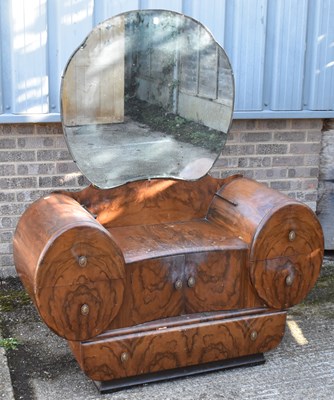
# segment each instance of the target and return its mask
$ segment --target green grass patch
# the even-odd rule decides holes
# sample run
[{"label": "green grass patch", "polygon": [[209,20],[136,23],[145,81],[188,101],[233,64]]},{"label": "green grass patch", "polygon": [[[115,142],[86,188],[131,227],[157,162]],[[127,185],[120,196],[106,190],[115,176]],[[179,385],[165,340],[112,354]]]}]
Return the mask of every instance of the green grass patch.
[{"label": "green grass patch", "polygon": [[179,142],[189,143],[195,146],[207,149],[212,152],[217,153],[221,151],[225,142],[227,135],[220,131],[208,127],[201,123],[192,121],[167,111],[158,105],[149,103],[136,99],[129,99],[126,104],[126,112],[134,120],[147,125],[150,129],[164,133],[173,137]]},{"label": "green grass patch", "polygon": [[0,311],[5,312],[9,312],[13,311],[19,307],[30,304],[32,302],[31,301],[28,295],[25,291],[21,290],[1,290],[0,293]]},{"label": "green grass patch", "polygon": [[9,350],[16,350],[18,347],[20,343],[19,342],[17,339],[9,337],[10,338],[6,338],[0,339],[0,347],[3,347],[6,351]]}]

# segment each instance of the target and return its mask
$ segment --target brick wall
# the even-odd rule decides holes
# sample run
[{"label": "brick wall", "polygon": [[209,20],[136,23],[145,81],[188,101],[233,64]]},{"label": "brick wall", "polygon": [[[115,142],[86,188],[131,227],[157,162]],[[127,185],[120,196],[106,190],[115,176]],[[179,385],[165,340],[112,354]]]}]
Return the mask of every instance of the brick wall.
[{"label": "brick wall", "polygon": [[[307,203],[314,209],[316,207],[322,120],[235,120],[225,149],[213,168],[213,175],[222,177],[230,174],[239,173],[263,182],[274,188],[282,191],[292,197]],[[18,219],[30,203],[57,188],[75,189],[88,185],[86,179],[80,174],[67,149],[60,124],[34,124],[0,125],[0,277],[14,274],[12,251],[12,238]]]},{"label": "brick wall", "polygon": [[321,147],[321,131],[323,122],[319,119],[315,120],[311,119],[305,120],[234,120],[224,151],[214,166],[214,175],[222,177],[236,173],[240,173],[246,176],[265,183],[271,187],[281,191],[289,196],[307,204],[315,211],[316,207],[319,169],[319,155]]},{"label": "brick wall", "polygon": [[18,219],[30,203],[46,194],[59,187],[73,189],[86,184],[73,161],[67,149],[60,124],[27,124],[9,125],[0,125],[0,275],[14,274],[12,251],[12,238]]}]

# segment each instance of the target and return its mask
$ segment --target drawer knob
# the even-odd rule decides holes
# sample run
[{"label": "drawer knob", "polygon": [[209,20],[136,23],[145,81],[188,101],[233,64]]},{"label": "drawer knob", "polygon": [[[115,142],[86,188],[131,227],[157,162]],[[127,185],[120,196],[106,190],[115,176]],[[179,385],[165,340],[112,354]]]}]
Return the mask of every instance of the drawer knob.
[{"label": "drawer knob", "polygon": [[293,230],[292,229],[289,233],[288,237],[291,242],[295,240],[296,238],[296,232]]},{"label": "drawer knob", "polygon": [[79,266],[82,267],[86,267],[87,263],[87,257],[85,256],[80,256],[78,259]]},{"label": "drawer knob", "polygon": [[293,283],[294,278],[293,277],[292,275],[288,275],[285,280],[285,282],[287,286],[291,286]]},{"label": "drawer knob", "polygon": [[182,280],[178,279],[177,281],[176,279],[175,285],[174,283],[175,289],[179,290],[181,289],[183,285]]},{"label": "drawer knob", "polygon": [[252,341],[255,341],[257,339],[258,335],[257,330],[256,332],[255,330],[251,332],[250,337]]},{"label": "drawer knob", "polygon": [[124,363],[128,361],[129,359],[129,354],[126,352],[124,352],[122,353],[120,359],[121,357],[121,362]]},{"label": "drawer knob", "polygon": [[89,314],[89,306],[87,304],[83,304],[81,307],[81,314],[85,316]]},{"label": "drawer knob", "polygon": [[193,287],[195,286],[196,281],[194,277],[189,277],[188,282],[187,280],[188,287],[192,288]]}]

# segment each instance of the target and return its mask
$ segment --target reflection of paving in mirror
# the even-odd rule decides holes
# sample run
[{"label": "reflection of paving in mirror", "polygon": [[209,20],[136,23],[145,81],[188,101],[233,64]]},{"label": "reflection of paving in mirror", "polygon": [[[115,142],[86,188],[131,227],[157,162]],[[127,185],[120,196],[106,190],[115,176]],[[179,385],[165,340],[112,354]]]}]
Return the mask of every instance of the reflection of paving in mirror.
[{"label": "reflection of paving in mirror", "polygon": [[[137,179],[155,177],[169,177],[178,176],[184,179],[192,178],[195,172],[202,177],[215,161],[215,156],[209,150],[184,142],[179,142],[165,133],[151,130],[146,126],[128,118],[124,124],[102,125],[90,125],[68,128],[73,157],[80,162],[82,170],[87,170],[86,176],[91,181],[102,187],[108,182],[122,183],[131,180],[135,171]],[[89,158],[85,157],[86,150],[89,149]],[[126,163],[118,162],[126,156]]]}]

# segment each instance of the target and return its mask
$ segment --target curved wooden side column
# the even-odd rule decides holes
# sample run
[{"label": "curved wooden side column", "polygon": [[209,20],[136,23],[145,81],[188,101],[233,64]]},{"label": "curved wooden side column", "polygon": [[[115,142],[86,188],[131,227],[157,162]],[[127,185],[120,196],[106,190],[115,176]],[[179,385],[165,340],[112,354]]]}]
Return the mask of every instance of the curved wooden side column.
[{"label": "curved wooden side column", "polygon": [[314,285],[319,274],[322,262],[324,247],[322,229],[314,213],[309,207],[259,183],[245,178],[238,178],[223,186],[217,193],[210,207],[208,214],[208,219],[222,227],[226,231],[248,243],[250,247],[249,264],[250,279],[258,294],[268,306],[278,309],[290,307],[302,301]]},{"label": "curved wooden side column", "polygon": [[74,200],[64,195],[53,194],[39,200],[31,205],[20,219],[14,238],[14,260],[17,271],[28,292],[32,298],[43,320],[55,333],[69,340],[86,340],[103,332],[117,314],[122,303],[125,283],[124,260],[120,251],[105,228],[100,224]]}]

